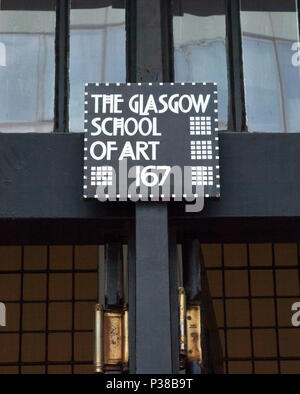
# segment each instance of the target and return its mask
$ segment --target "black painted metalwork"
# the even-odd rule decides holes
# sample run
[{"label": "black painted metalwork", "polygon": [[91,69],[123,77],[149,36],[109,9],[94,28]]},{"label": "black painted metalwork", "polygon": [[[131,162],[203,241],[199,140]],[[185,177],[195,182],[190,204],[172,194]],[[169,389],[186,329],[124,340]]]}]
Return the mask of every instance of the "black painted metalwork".
[{"label": "black painted metalwork", "polygon": [[110,243],[106,245],[106,289],[105,294],[107,307],[112,307],[122,306],[124,298],[123,293],[123,260],[122,243]]},{"label": "black painted metalwork", "polygon": [[204,262],[200,247],[200,241],[191,239],[183,242],[182,247],[183,281],[183,285],[185,289],[187,301],[190,305],[200,305],[201,315],[201,331],[202,353],[202,359],[200,363],[195,361],[186,363],[186,374],[219,374],[223,373],[223,358],[221,345],[219,337],[218,329],[214,313],[204,266]]},{"label": "black painted metalwork", "polygon": [[137,63],[136,54],[137,38],[136,34],[137,30],[137,13],[136,0],[127,0],[126,3],[126,50],[127,54],[126,59],[126,65],[127,69],[126,73],[127,77],[127,82],[136,82],[136,74],[137,76],[136,67]]},{"label": "black painted metalwork", "polygon": [[300,0],[297,0],[297,4],[298,16],[298,20],[299,34],[299,41],[300,39]]},{"label": "black painted metalwork", "polygon": [[153,0],[150,2],[147,0],[138,0],[136,4],[136,21],[137,19],[136,30],[136,82],[159,82],[163,81],[166,71],[164,72],[163,67],[162,54],[163,50],[161,26],[161,0]]},{"label": "black painted metalwork", "polygon": [[[201,295],[202,291],[201,282],[200,252],[199,241],[195,240],[188,240],[182,244],[182,253],[183,275],[183,285],[185,289],[186,294],[187,302],[192,302],[201,303]],[[204,374],[205,372],[204,367],[196,362],[187,362],[186,367],[186,374]]]},{"label": "black painted metalwork", "polygon": [[170,82],[174,81],[174,70],[173,47],[173,32],[172,23],[173,23],[171,1],[161,1],[161,13],[160,20],[161,32],[162,58],[163,80],[165,82]]},{"label": "black painted metalwork", "polygon": [[[123,289],[123,282],[124,278],[123,273],[123,254],[122,243],[115,242],[107,244],[105,248],[105,263],[106,267],[105,272],[106,272],[105,283],[105,308],[110,309],[114,309],[118,310],[123,307],[124,298]],[[121,371],[107,371],[106,374],[121,374]],[[99,275],[98,278],[99,281]]]},{"label": "black painted metalwork", "polygon": [[[129,287],[135,287],[135,294],[131,294],[130,299],[135,309],[135,322],[130,318],[135,331],[135,337],[131,336],[131,349],[135,350],[135,354],[130,356],[134,361],[135,372],[140,373],[170,373],[179,371],[178,334],[178,327],[175,316],[178,312],[178,306],[175,300],[170,300],[177,292],[175,237],[169,245],[168,214],[167,204],[159,203],[137,203],[135,213],[136,224],[135,229],[135,267],[130,268]],[[136,81],[145,82],[170,81],[172,77],[170,63],[170,34],[169,25],[164,24],[170,19],[169,4],[160,0],[147,1],[139,0],[136,4]]]},{"label": "black painted metalwork", "polygon": [[229,115],[230,113],[229,127],[238,132],[245,131],[246,129],[246,118],[244,94],[244,85],[242,53],[242,42],[240,20],[240,0],[231,0],[226,2],[227,4],[227,14],[226,18],[227,30],[227,37],[229,73],[230,99],[230,107]]},{"label": "black painted metalwork", "polygon": [[69,107],[68,103],[69,93],[69,47],[70,25],[70,0],[57,0],[56,5],[56,65],[55,90],[55,124],[54,128],[56,132],[64,132],[68,131],[69,125],[68,126],[69,118]]},{"label": "black painted metalwork", "polygon": [[[74,133],[54,133],[49,135],[41,134],[0,134],[0,166],[1,170],[0,219],[88,219],[109,220],[112,227],[106,226],[99,229],[101,233],[112,232],[111,228],[134,218],[134,203],[101,203],[97,201],[84,201],[82,197],[83,171],[83,135]],[[298,159],[300,148],[300,135],[296,133],[262,133],[220,133],[220,154],[221,200],[205,202],[205,209],[200,213],[186,214],[184,210],[185,203],[174,203],[170,208],[171,218],[183,221],[192,219],[194,224],[201,218],[237,218],[279,218],[284,219],[293,218],[295,224],[300,214],[299,196],[300,192],[300,163]]]},{"label": "black painted metalwork", "polygon": [[45,0],[41,1],[35,0],[2,0],[1,3],[1,9],[6,10],[22,10],[39,11],[43,11],[54,10],[55,8],[55,4],[56,0]]},{"label": "black painted metalwork", "polygon": [[136,226],[132,225],[129,230],[128,243],[128,284],[129,282],[128,291],[128,297],[129,319],[129,369],[131,374],[136,374],[136,311],[136,284],[135,286],[136,278],[136,260],[135,237],[135,227]]},{"label": "black painted metalwork", "polygon": [[173,373],[178,373],[180,368],[179,349],[179,319],[178,290],[178,264],[177,245],[176,228],[169,227],[169,269],[170,293],[171,329],[171,341],[172,363],[172,369]]},{"label": "black painted metalwork", "polygon": [[[167,206],[165,204],[153,203],[136,203],[136,210],[136,324],[136,373],[173,373],[173,368],[171,342],[172,344],[171,321],[170,294],[170,276],[168,220]],[[129,285],[134,286],[131,280]]]}]

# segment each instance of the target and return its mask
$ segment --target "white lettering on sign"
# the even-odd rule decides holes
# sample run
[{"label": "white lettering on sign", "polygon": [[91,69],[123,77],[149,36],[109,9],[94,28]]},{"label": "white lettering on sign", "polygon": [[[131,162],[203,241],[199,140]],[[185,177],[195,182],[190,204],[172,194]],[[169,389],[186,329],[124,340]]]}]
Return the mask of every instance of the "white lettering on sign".
[{"label": "white lettering on sign", "polygon": [[104,159],[111,160],[112,158],[112,154],[115,150],[118,154],[118,160],[122,160],[126,158],[130,158],[132,160],[139,160],[143,158],[148,161],[149,160],[156,160],[157,156],[157,146],[161,143],[158,141],[151,141],[147,142],[143,141],[136,141],[133,145],[130,141],[126,141],[120,152],[119,149],[116,145],[116,141],[101,142],[103,141],[96,141],[91,144],[90,151],[91,157],[95,160],[99,161]]},{"label": "white lettering on sign", "polygon": [[107,95],[98,94],[94,95],[90,95],[94,100],[95,109],[95,113],[99,113],[99,102],[100,98],[102,103],[101,108],[101,112],[104,113],[108,113],[106,112],[113,113],[122,113],[122,109],[119,109],[119,104],[124,102],[122,95],[118,94],[114,95]]},{"label": "white lettering on sign", "polygon": [[203,206],[201,202],[204,197],[220,197],[220,192],[217,84],[212,82],[204,83],[94,83],[86,84],[85,94],[84,161],[84,198],[94,198],[100,200],[121,201],[141,199],[158,199],[190,202],[196,199],[195,209],[199,210]]},{"label": "white lettering on sign", "polygon": [[162,114],[169,110],[174,113],[179,114],[179,112],[186,113],[190,112],[193,108],[198,114],[200,111],[205,112],[210,100],[210,95],[206,95],[205,100],[203,95],[198,95],[198,98],[196,99],[195,95],[186,95],[188,94],[181,95],[177,94],[171,95],[168,99],[168,95],[164,94],[159,96],[158,101],[159,105],[157,105],[153,95],[149,95],[149,97],[145,103],[144,99],[144,95],[135,94],[129,101],[129,107],[131,111],[142,116],[146,116],[150,114],[150,112]]},{"label": "white lettering on sign", "polygon": [[[134,94],[129,101],[129,107],[132,112],[142,116],[149,116],[151,112],[160,114],[164,113],[168,110],[176,114],[189,112],[193,109],[197,113],[206,111],[211,96],[209,94],[205,96],[201,95],[196,96],[192,94],[191,95],[185,94],[184,95],[174,94],[169,97],[165,94],[159,96],[157,104],[154,97],[151,93],[145,102],[143,94]],[[103,113],[123,113],[119,105],[124,102],[121,94],[111,95],[94,94],[90,96],[94,99],[94,110],[96,114],[100,112]]]},{"label": "white lettering on sign", "polygon": [[116,135],[125,136],[123,135],[133,136],[139,134],[142,136],[161,136],[161,134],[157,129],[157,118],[150,119],[146,117],[144,117],[139,120],[132,118],[124,118],[108,117],[103,119],[99,117],[97,117],[92,120],[91,124],[96,130],[91,132],[91,136],[97,136],[101,134],[101,133],[107,136],[118,136]]},{"label": "white lettering on sign", "polygon": [[[116,142],[114,141],[108,141],[105,145],[105,143],[101,141],[97,141],[93,143],[92,144],[90,150],[91,157],[96,160],[102,160],[107,157],[107,160],[111,160],[111,155],[112,151],[115,151],[119,149],[116,146]],[[101,150],[97,149],[98,155],[95,152],[96,148],[101,148],[99,149]]]},{"label": "white lettering on sign", "polygon": [[[98,136],[102,134],[110,137],[121,136],[134,136],[138,134],[144,137],[151,136],[159,136],[163,135],[157,130],[157,117],[149,118],[150,112],[160,114],[169,111],[176,114],[189,112],[193,109],[197,113],[206,111],[211,96],[209,94],[204,97],[201,93],[199,96],[184,94],[182,95],[174,94],[169,97],[166,94],[160,95],[157,103],[151,93],[146,101],[143,94],[135,94],[130,99],[128,104],[131,111],[143,117],[138,119],[131,117],[127,118],[121,117],[95,117],[90,121],[94,129],[91,133],[92,136]],[[139,141],[133,146],[130,141],[126,141],[122,149],[119,153],[118,160],[129,158],[133,160],[139,160],[143,158],[146,160],[156,160],[157,154],[157,145],[161,144],[158,140],[149,142]],[[121,94],[92,94],[91,96],[94,100],[94,112],[103,114],[108,113],[122,113],[120,105],[125,102]],[[92,144],[90,148],[90,153],[92,158],[98,161],[104,159],[111,160],[113,151],[118,151],[115,141],[108,141],[105,145],[102,141],[97,141]]]}]

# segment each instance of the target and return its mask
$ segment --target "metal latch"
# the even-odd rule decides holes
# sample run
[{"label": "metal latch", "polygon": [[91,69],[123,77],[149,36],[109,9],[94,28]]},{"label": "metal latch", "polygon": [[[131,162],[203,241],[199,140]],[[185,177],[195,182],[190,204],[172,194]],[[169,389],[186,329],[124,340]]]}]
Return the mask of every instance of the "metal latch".
[{"label": "metal latch", "polygon": [[201,310],[199,304],[187,303],[186,300],[185,292],[183,287],[179,287],[178,291],[179,305],[179,314],[180,336],[180,368],[184,370],[186,362],[198,362],[200,365],[202,362],[202,356],[201,333]]},{"label": "metal latch", "polygon": [[117,309],[105,310],[101,304],[96,304],[95,309],[95,354],[94,359],[95,373],[103,373],[107,371],[116,371],[127,372],[128,370],[129,349],[128,326],[129,325],[128,318],[128,308],[126,304],[122,310]]},{"label": "metal latch", "polygon": [[[113,309],[105,310],[101,304],[96,304],[95,309],[95,355],[94,359],[95,373],[103,373],[107,371],[115,371],[128,372],[129,350],[129,333],[128,306],[126,305],[121,309]],[[187,362],[197,362],[200,366],[202,363],[201,321],[201,309],[199,304],[193,303],[187,303],[184,288],[180,286],[178,290],[179,306],[180,354],[180,368],[184,369]]]}]

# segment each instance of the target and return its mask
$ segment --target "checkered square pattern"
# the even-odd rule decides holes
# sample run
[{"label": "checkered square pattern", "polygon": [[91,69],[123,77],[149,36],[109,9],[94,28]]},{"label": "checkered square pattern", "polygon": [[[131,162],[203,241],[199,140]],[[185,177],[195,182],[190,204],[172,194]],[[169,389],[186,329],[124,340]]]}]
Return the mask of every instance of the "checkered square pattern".
[{"label": "checkered square pattern", "polygon": [[212,158],[212,141],[191,141],[191,159],[194,160],[202,160],[206,159],[211,160]]},{"label": "checkered square pattern", "polygon": [[105,166],[101,167],[91,167],[91,186],[108,186],[112,185],[113,175],[113,168],[110,166]]},{"label": "checkered square pattern", "polygon": [[206,117],[202,116],[203,117],[196,116],[198,117],[190,117],[190,135],[211,135],[211,118],[210,116]]},{"label": "checkered square pattern", "polygon": [[199,186],[204,186],[213,185],[213,167],[211,166],[194,166],[196,167],[192,167],[192,185]]}]

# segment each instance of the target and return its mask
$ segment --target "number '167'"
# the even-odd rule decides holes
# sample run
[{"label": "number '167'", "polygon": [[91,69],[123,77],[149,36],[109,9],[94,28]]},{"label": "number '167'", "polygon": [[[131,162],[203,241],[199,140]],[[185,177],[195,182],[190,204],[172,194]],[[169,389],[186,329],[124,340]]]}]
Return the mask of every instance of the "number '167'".
[{"label": "number '167'", "polygon": [[[144,167],[138,166],[136,168],[136,187],[141,186],[141,183],[147,187],[162,186],[165,182],[171,170],[171,166],[150,166],[152,165]],[[160,178],[159,174],[162,174],[161,180]]]}]

